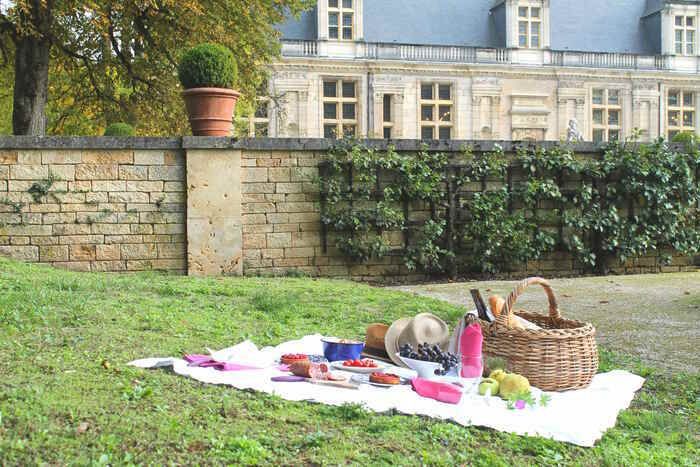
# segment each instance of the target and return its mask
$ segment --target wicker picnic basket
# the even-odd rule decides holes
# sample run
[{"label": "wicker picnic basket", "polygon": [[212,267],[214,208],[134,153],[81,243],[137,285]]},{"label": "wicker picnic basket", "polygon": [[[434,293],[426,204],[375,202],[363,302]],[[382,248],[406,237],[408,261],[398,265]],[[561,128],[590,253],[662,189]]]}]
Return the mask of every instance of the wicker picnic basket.
[{"label": "wicker picnic basket", "polygon": [[[526,376],[532,385],[545,391],[563,391],[587,387],[597,371],[599,362],[594,328],[592,324],[563,318],[560,314],[554,293],[550,285],[545,279],[534,277],[522,281],[507,298],[501,314],[493,323],[481,322],[484,333],[484,355],[500,357],[506,360],[508,371]],[[514,313],[513,308],[517,300],[530,285],[540,285],[546,293],[549,303],[549,315],[520,311]],[[541,327],[540,331],[511,327],[507,324],[513,319],[512,313]]]}]

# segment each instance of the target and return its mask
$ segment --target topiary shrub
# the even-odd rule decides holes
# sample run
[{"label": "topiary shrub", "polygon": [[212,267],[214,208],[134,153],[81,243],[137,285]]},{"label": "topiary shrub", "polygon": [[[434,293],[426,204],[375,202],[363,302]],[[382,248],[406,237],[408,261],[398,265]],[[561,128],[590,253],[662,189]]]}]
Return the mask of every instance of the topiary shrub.
[{"label": "topiary shrub", "polygon": [[691,145],[695,144],[697,138],[694,132],[688,131],[684,131],[686,132],[681,132],[677,134],[673,137],[671,142],[676,143]]},{"label": "topiary shrub", "polygon": [[118,123],[113,123],[107,126],[104,133],[104,136],[113,136],[126,137],[135,136],[135,131],[134,127],[126,123],[120,122]]},{"label": "topiary shrub", "polygon": [[238,73],[237,64],[230,49],[222,45],[205,43],[197,46],[185,52],[181,59],[178,69],[179,79],[185,89],[205,87],[225,88],[232,89],[236,81]]}]

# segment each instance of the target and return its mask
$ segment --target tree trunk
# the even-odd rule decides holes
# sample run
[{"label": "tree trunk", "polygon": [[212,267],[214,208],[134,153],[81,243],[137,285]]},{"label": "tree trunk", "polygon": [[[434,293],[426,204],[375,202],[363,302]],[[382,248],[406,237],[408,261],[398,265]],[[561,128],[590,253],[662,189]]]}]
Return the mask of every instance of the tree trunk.
[{"label": "tree trunk", "polygon": [[29,135],[44,136],[46,129],[46,119],[45,110],[48,92],[50,42],[44,38],[33,36],[26,36],[18,39],[16,43],[14,100],[13,115],[13,134],[18,135]]}]

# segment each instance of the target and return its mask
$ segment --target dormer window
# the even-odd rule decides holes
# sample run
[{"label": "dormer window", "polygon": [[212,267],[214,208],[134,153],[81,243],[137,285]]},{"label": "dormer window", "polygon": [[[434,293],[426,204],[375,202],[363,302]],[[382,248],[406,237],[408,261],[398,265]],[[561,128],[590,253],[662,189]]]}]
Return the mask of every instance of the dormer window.
[{"label": "dormer window", "polygon": [[354,17],[355,13],[354,4],[354,0],[328,0],[328,29],[329,39],[334,40],[354,40]]},{"label": "dormer window", "polygon": [[540,7],[520,6],[518,9],[518,27],[519,47],[524,48],[541,48],[542,14],[542,10]]},{"label": "dormer window", "polygon": [[674,28],[675,40],[675,53],[678,55],[695,55],[696,19],[694,16],[684,16],[678,15],[674,17],[675,24]]}]

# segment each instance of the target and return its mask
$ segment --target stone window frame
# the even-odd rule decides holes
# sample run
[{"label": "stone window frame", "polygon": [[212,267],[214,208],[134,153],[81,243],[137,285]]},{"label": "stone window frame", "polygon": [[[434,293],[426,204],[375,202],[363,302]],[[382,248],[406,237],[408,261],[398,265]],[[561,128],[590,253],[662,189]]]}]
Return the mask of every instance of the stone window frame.
[{"label": "stone window frame", "polygon": [[[530,50],[536,50],[549,49],[551,44],[550,37],[550,0],[508,0],[506,3],[506,27],[507,31],[506,38],[506,47],[515,49]],[[531,8],[540,8],[539,25],[539,44],[536,48],[530,46],[531,27],[528,21],[528,46],[520,46],[520,19],[519,8],[528,8],[528,14]]]},{"label": "stone window frame", "polygon": [[[697,101],[698,97],[696,91],[679,88],[671,88],[667,90],[665,97],[666,101],[666,110],[665,115],[667,139],[672,140],[675,135],[681,132],[690,132],[697,133]],[[677,124],[671,125],[671,112],[678,112],[678,117]],[[678,97],[676,105],[671,105],[671,95],[675,93]],[[691,123],[686,125],[685,114],[691,114]],[[691,100],[691,104],[686,104],[685,96],[690,96]]]},{"label": "stone window frame", "polygon": [[[392,139],[394,135],[395,115],[395,111],[394,107],[395,103],[395,96],[390,93],[384,93],[382,96],[382,130],[383,132],[382,137],[385,139]],[[387,110],[389,115],[387,119]]]},{"label": "stone window frame", "polygon": [[[417,109],[418,131],[418,137],[422,140],[435,139],[444,140],[454,139],[456,124],[456,115],[455,111],[456,107],[455,92],[456,86],[454,82],[442,80],[426,80],[418,82],[418,87],[417,98],[418,104]],[[440,99],[440,86],[449,86],[450,92],[450,100]],[[427,99],[423,98],[423,86],[432,85],[432,99]],[[441,107],[450,106],[449,116],[451,117],[449,121],[441,119]],[[430,120],[423,120],[423,107],[430,106],[432,115]],[[423,134],[424,128],[432,128],[432,138],[426,138]],[[447,128],[450,133],[449,139],[441,137],[441,130]]]},{"label": "stone window frame", "polygon": [[[683,13],[673,15],[674,47],[674,51],[676,55],[685,56],[695,56],[697,48],[697,16],[695,15]],[[682,34],[680,40],[678,38],[678,33]],[[691,39],[689,39],[689,35],[693,35]]]},{"label": "stone window frame", "polygon": [[[352,8],[343,8],[343,0],[337,0],[337,8],[330,6],[329,0],[322,0],[317,3],[317,23],[318,39],[336,42],[350,42],[363,40],[364,35],[363,20],[363,0],[352,0]],[[353,16],[352,23],[352,39],[343,39],[342,28],[342,13],[344,10],[351,11]],[[338,14],[338,38],[331,38],[330,33],[329,14]]]},{"label": "stone window frame", "polygon": [[[360,133],[361,117],[361,101],[360,97],[361,85],[360,81],[355,77],[323,77],[321,80],[321,133],[322,137],[340,139],[345,136],[354,137],[359,137]],[[344,118],[344,104],[354,104],[354,118]],[[344,84],[351,83],[354,85],[354,97],[349,97],[344,95]],[[335,83],[335,96],[326,96],[326,84],[331,82]],[[326,118],[326,112],[327,105],[335,105],[335,118]],[[335,126],[335,136],[330,136],[326,131],[326,127]],[[352,134],[346,133],[345,129],[346,125],[351,125],[355,128]]]},{"label": "stone window frame", "polygon": [[[518,36],[518,44],[519,48],[537,49],[541,48],[542,40],[542,26],[543,20],[542,18],[543,10],[541,6],[533,6],[529,5],[518,5],[517,12]],[[533,30],[536,25],[536,35]],[[536,37],[536,44],[532,41]],[[524,32],[522,29],[524,25]]]},{"label": "stone window frame", "polygon": [[[624,138],[623,129],[624,113],[623,90],[615,87],[599,86],[593,86],[591,89],[590,101],[591,107],[591,141],[596,142],[620,141]],[[610,112],[617,112],[618,119],[616,124],[610,122]],[[601,96],[602,98],[598,104],[596,101],[596,95],[598,91],[602,92]],[[598,124],[595,118],[596,112],[600,112],[602,118]],[[610,95],[613,94],[617,96],[616,103],[611,103]],[[610,137],[612,133],[616,134],[615,138]],[[596,134],[602,135],[597,139]]]}]

